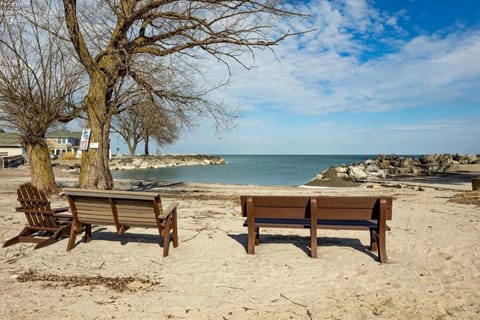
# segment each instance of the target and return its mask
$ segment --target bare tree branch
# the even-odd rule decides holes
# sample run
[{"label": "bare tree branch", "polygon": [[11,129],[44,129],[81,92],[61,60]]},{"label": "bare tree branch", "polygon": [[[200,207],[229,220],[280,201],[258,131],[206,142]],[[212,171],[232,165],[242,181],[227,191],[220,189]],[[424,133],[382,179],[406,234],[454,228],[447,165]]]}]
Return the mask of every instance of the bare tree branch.
[{"label": "bare tree branch", "polygon": [[2,36],[0,40],[0,120],[19,133],[21,141],[25,147],[31,170],[32,183],[42,190],[48,193],[57,190],[50,162],[48,147],[46,143],[46,133],[49,128],[61,122],[68,122],[75,118],[83,110],[79,107],[76,96],[82,88],[82,81],[83,71],[73,62],[64,55],[68,51],[64,44],[40,27],[37,18],[42,14],[38,10],[38,2],[31,0],[28,5],[20,10],[10,13],[9,23],[0,24],[0,32]]}]

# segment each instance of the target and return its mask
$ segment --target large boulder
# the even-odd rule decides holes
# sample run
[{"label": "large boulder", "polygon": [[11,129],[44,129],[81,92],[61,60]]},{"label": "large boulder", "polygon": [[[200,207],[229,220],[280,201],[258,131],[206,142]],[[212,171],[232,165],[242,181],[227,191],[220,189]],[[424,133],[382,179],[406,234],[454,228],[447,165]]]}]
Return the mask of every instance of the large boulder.
[{"label": "large boulder", "polygon": [[337,171],[335,167],[329,167],[323,174],[323,178],[326,179],[333,179],[337,178]]},{"label": "large boulder", "polygon": [[396,167],[405,168],[411,167],[416,165],[416,162],[414,158],[410,157],[400,157],[393,162],[392,165]]},{"label": "large boulder", "polygon": [[453,164],[454,159],[452,155],[450,154],[430,154],[428,155],[424,155],[420,156],[419,160],[421,164],[429,165],[432,164],[443,164],[441,165]]},{"label": "large boulder", "polygon": [[459,164],[474,164],[479,163],[476,161],[479,161],[478,156],[474,154],[467,154],[469,155],[461,154],[457,154],[453,156],[453,158],[456,162],[457,160]]},{"label": "large boulder", "polygon": [[368,177],[368,173],[367,172],[363,166],[349,166],[348,169],[348,176],[352,179],[356,181],[360,180],[364,180]]}]

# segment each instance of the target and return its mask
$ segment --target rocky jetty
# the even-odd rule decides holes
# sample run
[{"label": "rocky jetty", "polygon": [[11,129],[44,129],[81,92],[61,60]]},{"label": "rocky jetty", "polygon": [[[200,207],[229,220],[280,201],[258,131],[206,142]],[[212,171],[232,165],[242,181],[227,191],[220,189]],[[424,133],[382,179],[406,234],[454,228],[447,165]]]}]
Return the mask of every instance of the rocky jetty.
[{"label": "rocky jetty", "polygon": [[218,156],[204,155],[163,155],[161,156],[122,156],[114,158],[110,161],[110,169],[113,170],[147,169],[161,168],[179,166],[206,165],[217,165],[226,163],[224,159]]},{"label": "rocky jetty", "polygon": [[413,157],[393,155],[379,155],[374,159],[370,159],[357,163],[335,167],[331,167],[321,172],[307,184],[314,185],[319,182],[331,180],[341,180],[355,182],[379,181],[387,179],[392,179],[402,177],[427,176],[456,171],[468,165],[475,165],[477,168],[480,164],[480,155],[471,154],[467,155],[461,154],[431,154],[427,155],[423,155],[417,158]]}]

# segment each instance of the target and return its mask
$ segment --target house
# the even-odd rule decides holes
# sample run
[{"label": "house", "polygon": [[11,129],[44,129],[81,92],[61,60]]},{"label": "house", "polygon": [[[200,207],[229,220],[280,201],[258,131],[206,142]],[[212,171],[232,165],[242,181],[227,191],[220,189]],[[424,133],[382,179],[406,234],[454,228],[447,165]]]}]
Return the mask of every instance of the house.
[{"label": "house", "polygon": [[47,133],[46,138],[48,147],[52,154],[62,159],[72,159],[80,157],[80,146],[81,132],[72,131],[64,130],[56,130]]}]

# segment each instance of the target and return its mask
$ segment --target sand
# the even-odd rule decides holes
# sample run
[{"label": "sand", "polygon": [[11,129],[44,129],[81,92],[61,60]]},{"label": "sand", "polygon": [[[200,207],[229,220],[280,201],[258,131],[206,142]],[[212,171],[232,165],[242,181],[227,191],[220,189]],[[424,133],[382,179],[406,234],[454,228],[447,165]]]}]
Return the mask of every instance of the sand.
[{"label": "sand", "polygon": [[[33,250],[33,244],[20,244],[0,249],[0,319],[7,319],[480,319],[480,219],[478,201],[471,204],[452,202],[462,190],[471,190],[471,184],[465,183],[439,185],[430,181],[421,184],[397,182],[377,184],[365,184],[355,188],[313,188],[245,186],[185,183],[167,186],[146,182],[116,181],[117,188],[134,187],[157,191],[167,200],[179,201],[179,248],[170,248],[170,255],[164,259],[155,229],[131,228],[124,236],[117,236],[111,227],[98,226],[93,229],[93,241],[86,243],[81,242],[70,252],[66,251],[67,239],[38,250]],[[375,256],[364,249],[369,237],[366,231],[319,230],[318,259],[309,258],[308,229],[265,229],[255,255],[247,255],[245,249],[247,239],[238,199],[240,194],[337,195],[390,195],[394,197],[393,218],[387,236],[388,264],[378,264]],[[25,222],[24,217],[14,211],[17,185],[29,180],[27,169],[0,169],[0,242],[18,234]],[[64,186],[74,186],[77,176],[57,171],[57,181]],[[53,201],[55,205],[66,205],[65,200],[58,198]]]}]

